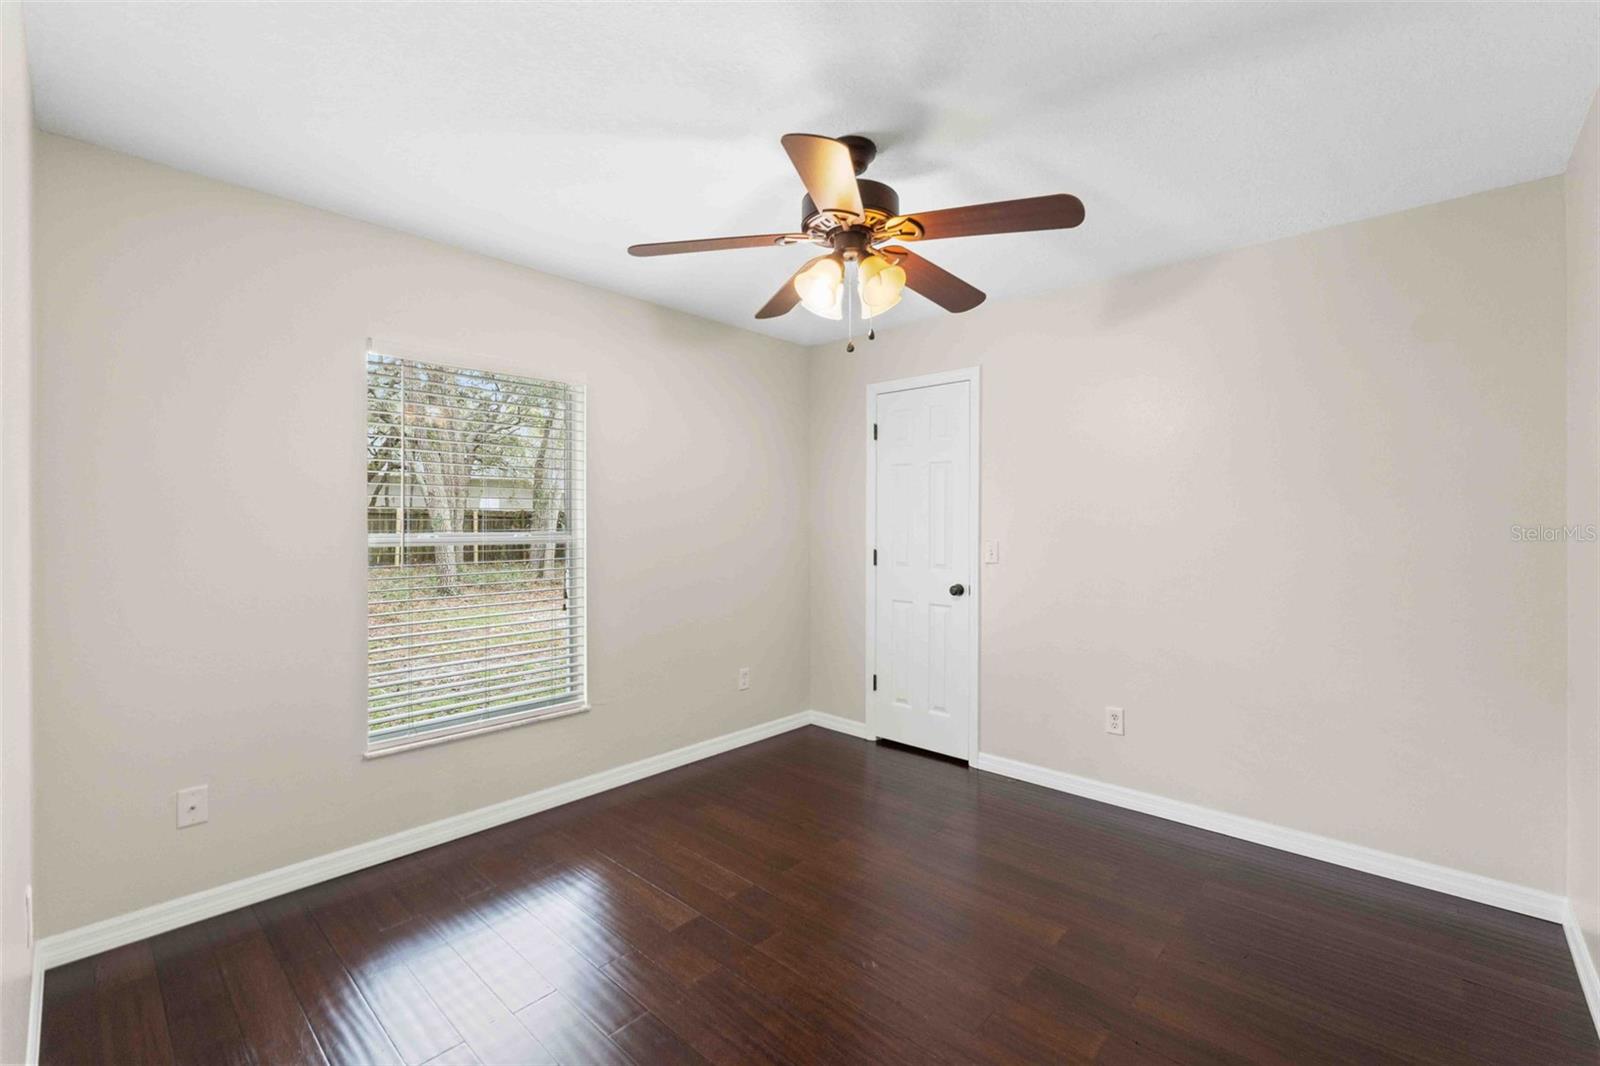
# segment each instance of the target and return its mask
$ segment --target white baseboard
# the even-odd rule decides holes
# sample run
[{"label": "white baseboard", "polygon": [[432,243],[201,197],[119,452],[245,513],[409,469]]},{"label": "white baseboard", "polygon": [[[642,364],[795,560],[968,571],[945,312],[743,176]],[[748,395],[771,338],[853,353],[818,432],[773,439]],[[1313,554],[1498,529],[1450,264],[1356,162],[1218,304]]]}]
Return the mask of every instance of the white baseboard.
[{"label": "white baseboard", "polygon": [[[44,972],[48,969],[465,836],[808,725],[814,725],[866,740],[876,739],[865,723],[811,709],[335,852],[239,880],[39,940],[34,955],[26,1062],[38,1062]],[[1002,757],[980,754],[973,764],[976,768],[1276,848],[1564,924],[1588,1004],[1600,1029],[1600,977],[1565,897],[1396,855]]]},{"label": "white baseboard", "polygon": [[814,710],[805,712],[810,724],[866,740],[876,740],[876,735],[870,731],[868,725],[864,722]]},{"label": "white baseboard", "polygon": [[32,963],[27,1036],[24,1062],[28,1064],[38,1064],[40,1050],[44,967],[42,958],[36,948]]},{"label": "white baseboard", "polygon": [[[365,843],[201,891],[38,940],[35,955],[35,975],[64,964],[490,828],[814,723],[811,712],[804,711],[479,809],[456,815]],[[37,1045],[37,1010],[30,1030],[30,1048]],[[43,981],[36,978],[33,994],[37,1005]]]},{"label": "white baseboard", "polygon": [[[1286,851],[1546,920],[1565,923],[1569,913],[1567,899],[1561,895],[1229,813],[1000,756],[980,753],[972,763],[975,768]],[[877,739],[865,723],[813,710],[806,712],[812,724],[868,740]],[[1588,984],[1584,985],[1592,1006],[1600,992]],[[1595,974],[1590,963],[1589,980]]]},{"label": "white baseboard", "polygon": [[1569,901],[1563,923],[1567,941],[1587,1004],[1598,1033],[1600,1033],[1600,973],[1592,956],[1577,916]]},{"label": "white baseboard", "polygon": [[999,756],[980,754],[973,764],[983,770],[1289,852],[1550,921],[1562,922],[1568,913],[1566,897],[1557,894],[1196,805]]}]

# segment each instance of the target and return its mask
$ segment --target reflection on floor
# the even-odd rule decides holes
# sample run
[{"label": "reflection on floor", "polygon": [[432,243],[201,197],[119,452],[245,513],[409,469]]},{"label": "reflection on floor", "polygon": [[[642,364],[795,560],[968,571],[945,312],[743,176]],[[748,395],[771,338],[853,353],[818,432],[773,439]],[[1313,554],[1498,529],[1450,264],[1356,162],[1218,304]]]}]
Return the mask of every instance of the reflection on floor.
[{"label": "reflection on floor", "polygon": [[1260,1062],[1597,1063],[1600,1051],[1559,927],[810,727],[438,848],[51,971],[45,984],[44,1063],[683,1063]]}]

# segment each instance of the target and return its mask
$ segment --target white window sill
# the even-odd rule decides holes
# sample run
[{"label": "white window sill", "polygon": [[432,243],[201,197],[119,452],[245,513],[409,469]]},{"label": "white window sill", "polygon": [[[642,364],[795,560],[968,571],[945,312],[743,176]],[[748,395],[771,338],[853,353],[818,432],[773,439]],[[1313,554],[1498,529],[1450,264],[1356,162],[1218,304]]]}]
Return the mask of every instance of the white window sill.
[{"label": "white window sill", "polygon": [[458,740],[586,712],[591,708],[585,700],[577,703],[543,708],[418,735],[368,747],[362,758],[369,760]]}]

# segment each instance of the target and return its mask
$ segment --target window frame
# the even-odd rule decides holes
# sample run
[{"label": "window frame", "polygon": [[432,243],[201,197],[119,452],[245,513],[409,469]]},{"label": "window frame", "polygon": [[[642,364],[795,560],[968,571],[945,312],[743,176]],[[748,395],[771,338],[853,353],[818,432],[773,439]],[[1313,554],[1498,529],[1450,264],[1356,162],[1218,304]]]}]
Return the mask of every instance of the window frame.
[{"label": "window frame", "polygon": [[[574,696],[491,711],[463,711],[439,720],[453,723],[424,728],[422,723],[388,738],[373,735],[370,719],[371,649],[367,653],[364,744],[363,759],[372,759],[589,711],[587,497],[588,387],[583,379],[534,373],[524,368],[501,369],[507,361],[468,356],[369,339],[362,353],[364,398],[374,356],[469,374],[492,375],[570,390],[578,416],[574,421],[576,445],[569,438],[566,474],[569,496],[565,533],[522,537],[505,543],[565,546],[569,563],[566,573],[568,602],[575,608],[569,623],[569,649],[577,649]],[[370,510],[364,509],[368,626],[370,622],[372,550],[399,546],[404,499],[395,509],[397,527],[391,532],[373,532],[370,527]],[[433,543],[486,544],[482,534],[500,531],[479,531],[441,534],[406,532],[403,541],[408,544]],[[371,409],[363,399],[363,429],[371,419]]]}]

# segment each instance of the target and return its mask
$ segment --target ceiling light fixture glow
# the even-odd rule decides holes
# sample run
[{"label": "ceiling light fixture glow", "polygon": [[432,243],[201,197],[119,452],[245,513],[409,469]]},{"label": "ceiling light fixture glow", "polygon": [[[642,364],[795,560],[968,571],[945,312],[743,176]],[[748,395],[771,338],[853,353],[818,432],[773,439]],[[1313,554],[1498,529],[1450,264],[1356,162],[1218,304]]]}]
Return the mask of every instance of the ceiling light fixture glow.
[{"label": "ceiling light fixture glow", "polygon": [[842,303],[844,272],[842,260],[832,255],[819,257],[795,276],[793,284],[803,306],[810,312],[826,319],[839,320],[842,316]]},{"label": "ceiling light fixture glow", "polygon": [[861,301],[870,316],[876,316],[892,308],[900,301],[907,278],[905,270],[882,256],[873,254],[861,262],[858,268],[858,290]]}]

